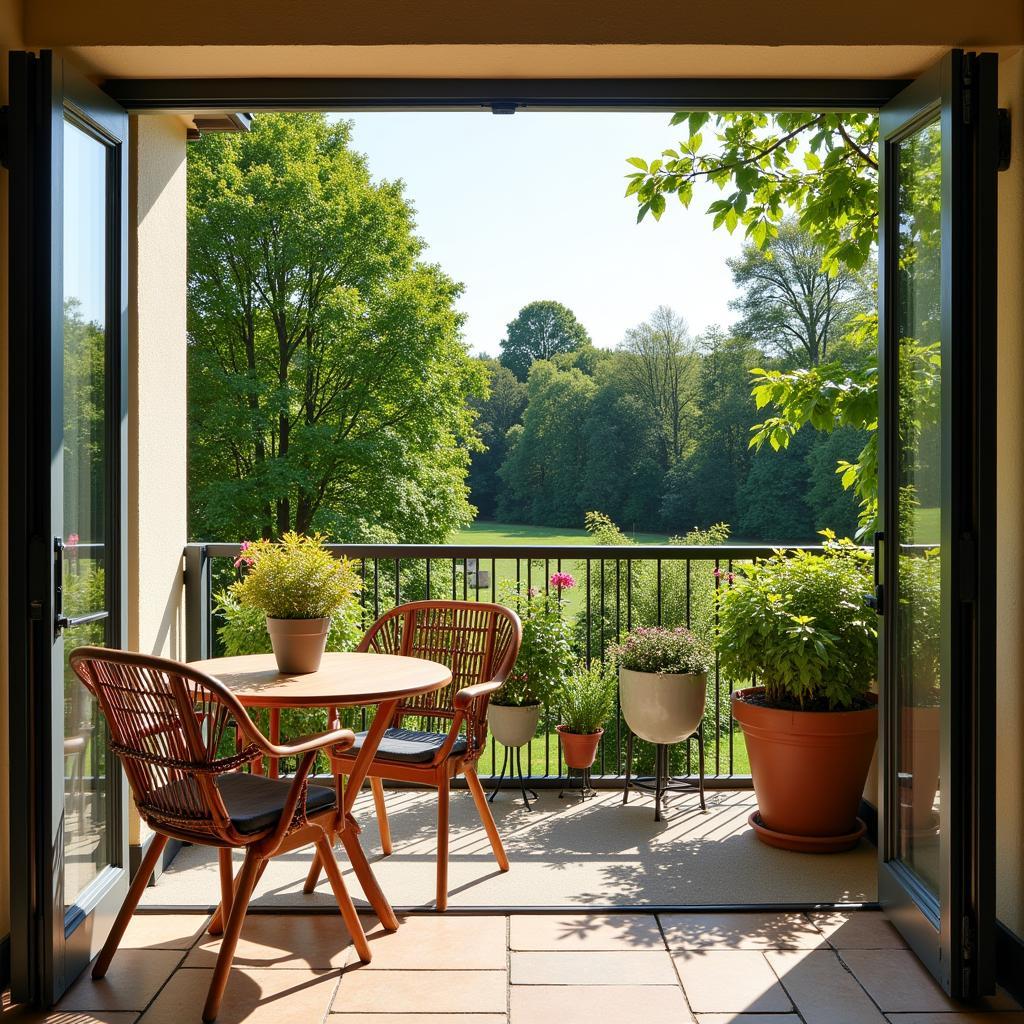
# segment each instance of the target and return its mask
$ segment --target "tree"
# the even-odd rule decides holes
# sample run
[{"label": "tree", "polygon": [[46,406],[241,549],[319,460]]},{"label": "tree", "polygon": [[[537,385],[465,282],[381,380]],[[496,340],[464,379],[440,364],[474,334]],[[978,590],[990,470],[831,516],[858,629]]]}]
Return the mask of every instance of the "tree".
[{"label": "tree", "polygon": [[439,541],[472,517],[465,484],[469,448],[478,444],[468,399],[486,392],[486,369],[467,355],[460,338],[461,318],[453,306],[461,288],[436,266],[422,262],[412,212],[398,183],[371,181],[364,159],[350,149],[350,125],[328,124],[321,114],[257,115],[249,133],[207,136],[191,147],[188,170],[189,314],[190,531],[193,536],[230,538],[320,529],[339,539],[359,539],[371,523],[402,540]]},{"label": "tree", "polygon": [[498,473],[507,453],[507,433],[520,420],[527,401],[527,386],[518,380],[511,371],[495,360],[483,360],[490,377],[490,389],[487,398],[474,398],[471,403],[478,413],[476,428],[482,441],[482,450],[473,453],[469,473],[470,496],[482,518],[495,518],[501,483]]},{"label": "tree", "polygon": [[766,352],[780,356],[792,365],[815,366],[827,359],[831,344],[844,335],[854,315],[870,311],[874,300],[864,274],[841,264],[833,273],[822,269],[825,258],[824,246],[800,227],[795,217],[786,217],[778,227],[778,234],[767,241],[763,248],[751,243],[745,245],[741,256],[728,260],[734,282],[740,291],[740,297],[729,304],[742,315],[733,330],[752,339]]},{"label": "tree", "polygon": [[692,410],[692,402],[696,394],[699,362],[696,356],[695,344],[684,319],[667,306],[659,306],[648,321],[628,330],[620,349],[627,357],[624,363],[626,377],[634,394],[649,406],[661,427],[660,445],[663,465],[666,470],[681,457],[686,439],[684,428],[685,419]]},{"label": "tree", "polygon": [[526,380],[532,363],[537,360],[548,360],[557,354],[571,352],[590,346],[591,342],[587,331],[567,307],[553,300],[540,300],[528,304],[521,309],[514,320],[507,325],[507,335],[501,342],[500,362],[514,373],[521,382]]},{"label": "tree", "polygon": [[[658,220],[666,212],[666,196],[675,194],[685,207],[692,201],[695,183],[706,180],[730,192],[707,207],[716,228],[723,224],[731,234],[741,223],[753,243],[761,248],[775,235],[786,208],[798,214],[800,224],[824,249],[823,269],[834,274],[841,264],[855,271],[867,264],[878,233],[877,116],[864,112],[735,112],[676,112],[670,124],[685,126],[687,137],[649,162],[638,156],[627,160],[636,170],[628,175],[627,195],[637,197],[639,221],[649,212]],[[711,123],[718,151],[706,152],[703,130]]]}]

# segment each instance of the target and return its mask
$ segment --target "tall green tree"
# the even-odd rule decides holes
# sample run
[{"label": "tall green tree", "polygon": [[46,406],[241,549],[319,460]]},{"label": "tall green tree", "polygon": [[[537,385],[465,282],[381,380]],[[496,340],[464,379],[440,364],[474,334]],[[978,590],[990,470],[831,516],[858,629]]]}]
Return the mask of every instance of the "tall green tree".
[{"label": "tall green tree", "polygon": [[372,181],[364,159],[351,149],[348,123],[329,124],[320,114],[257,115],[249,133],[206,136],[190,148],[188,171],[190,532],[193,536],[228,538],[320,529],[339,539],[357,539],[373,524],[401,540],[439,541],[473,517],[465,483],[469,449],[478,443],[468,399],[486,392],[486,369],[464,351],[455,301],[461,288],[436,266],[423,262],[412,211],[400,183]]},{"label": "tall green tree", "polygon": [[591,346],[591,341],[587,331],[569,308],[554,300],[538,300],[525,305],[507,326],[506,336],[501,342],[500,362],[515,374],[520,381],[526,380],[533,362],[537,360],[549,360],[558,354],[572,352]]},{"label": "tall green tree", "polygon": [[794,217],[788,216],[778,226],[776,235],[768,239],[763,248],[751,243],[745,245],[740,256],[727,261],[740,296],[729,304],[741,315],[732,331],[753,339],[761,349],[793,366],[815,366],[829,358],[832,345],[846,333],[854,316],[872,311],[874,299],[867,273],[853,270],[842,264],[833,272],[823,269],[826,253],[824,245],[803,229]]}]

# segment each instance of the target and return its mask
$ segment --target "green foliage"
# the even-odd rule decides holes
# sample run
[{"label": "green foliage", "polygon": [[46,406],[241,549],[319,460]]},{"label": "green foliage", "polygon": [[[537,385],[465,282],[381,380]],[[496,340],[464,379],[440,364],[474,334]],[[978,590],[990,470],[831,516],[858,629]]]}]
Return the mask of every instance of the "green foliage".
[{"label": "green foliage", "polygon": [[562,304],[552,300],[540,300],[529,303],[521,309],[514,320],[508,324],[506,337],[501,341],[500,363],[506,367],[521,381],[526,381],[532,364],[537,360],[548,360],[560,353],[573,352],[590,346],[590,336],[572,311]]},{"label": "green foliage", "polygon": [[608,653],[621,668],[639,672],[663,674],[699,674],[707,672],[712,660],[710,651],[706,643],[694,633],[681,625],[673,628],[659,627],[639,627],[633,630],[619,643],[611,646]]},{"label": "green foliage", "polygon": [[799,225],[823,247],[823,270],[836,274],[842,265],[857,271],[868,262],[877,234],[877,164],[878,122],[875,114],[846,112],[741,112],[678,112],[670,123],[684,126],[686,137],[651,161],[635,156],[627,160],[636,169],[628,174],[627,196],[636,196],[639,221],[649,213],[659,220],[667,208],[666,197],[674,194],[685,207],[691,203],[697,181],[710,181],[724,193],[707,208],[715,227],[724,226],[730,233],[743,224],[747,238],[760,248],[775,236],[787,209],[799,215]]},{"label": "green foliage", "polygon": [[768,703],[775,706],[817,707],[824,705],[831,709],[850,709],[865,695],[876,672],[877,634],[874,614],[865,605],[864,596],[872,587],[871,557],[848,541],[837,542],[828,532],[824,554],[780,551],[767,560],[740,568],[736,583],[718,590],[719,624],[715,640],[723,672],[735,680],[757,680],[764,686]]},{"label": "green foliage", "polygon": [[379,524],[406,541],[437,542],[472,519],[465,483],[469,454],[478,443],[468,400],[486,393],[486,368],[469,357],[460,338],[462,318],[454,306],[462,287],[422,258],[423,248],[401,183],[372,181],[363,158],[350,148],[350,124],[329,124],[323,114],[258,114],[249,133],[207,135],[189,147],[188,198],[189,499],[191,537],[275,536],[318,529],[339,540],[363,540],[367,524]]},{"label": "green foliage", "polygon": [[588,667],[585,662],[579,662],[563,683],[558,693],[558,722],[571,734],[582,735],[594,734],[599,731],[613,714],[615,707],[615,679],[606,666],[596,662]]},{"label": "green foliage", "polygon": [[938,549],[929,549],[921,553],[899,556],[898,581],[898,629],[905,647],[901,668],[909,676],[911,702],[914,706],[937,707],[940,702],[942,626],[941,597],[941,559],[938,555]]},{"label": "green foliage", "polygon": [[353,605],[361,586],[361,581],[351,562],[344,558],[335,558],[323,545],[323,535],[304,536],[288,531],[279,542],[260,541],[244,546],[238,561],[247,563],[249,567],[243,578],[232,586],[231,591],[243,607],[257,609],[270,618],[285,619],[306,619],[332,616],[347,605]]},{"label": "green foliage", "polygon": [[550,705],[552,696],[557,693],[574,663],[571,628],[564,618],[561,601],[540,591],[509,583],[505,585],[500,600],[516,610],[522,622],[522,642],[515,666],[500,690],[491,697],[491,703],[507,706],[525,706],[541,703]]}]

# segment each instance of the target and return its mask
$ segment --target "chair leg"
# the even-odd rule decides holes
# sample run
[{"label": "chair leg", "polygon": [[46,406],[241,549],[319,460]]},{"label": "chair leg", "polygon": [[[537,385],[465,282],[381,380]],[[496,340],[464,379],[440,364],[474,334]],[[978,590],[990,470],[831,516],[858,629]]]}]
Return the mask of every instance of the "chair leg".
[{"label": "chair leg", "polygon": [[385,802],[383,785],[383,781],[377,777],[371,777],[371,786],[379,828],[383,854],[386,856],[392,854],[392,840]]},{"label": "chair leg", "polygon": [[[230,906],[233,902],[235,889],[229,873],[228,877],[229,893],[228,907],[226,911],[223,902],[223,888],[224,880],[221,876],[222,892],[222,903],[216,910],[208,926],[207,931],[210,936],[218,936],[223,934],[225,923],[230,912]],[[254,891],[260,880],[269,862],[265,859],[259,867],[254,885]]]},{"label": "chair leg", "polygon": [[101,951],[92,968],[92,978],[99,979],[104,977],[127,927],[157,863],[168,841],[168,837],[160,833],[156,833],[132,883]]},{"label": "chair leg", "polygon": [[495,857],[502,872],[509,871],[509,861],[481,784],[474,766],[467,766],[464,770],[464,774],[482,823],[488,836]]},{"label": "chair leg", "polygon": [[449,814],[450,783],[446,777],[441,782],[438,789],[437,832],[437,875],[436,908],[439,912],[447,909],[448,883]]},{"label": "chair leg", "polygon": [[250,847],[246,852],[245,860],[239,873],[237,885],[233,895],[231,912],[227,917],[220,949],[203,1012],[203,1020],[208,1024],[216,1019],[227,983],[235,951],[247,910],[263,861]]},{"label": "chair leg", "polygon": [[[354,828],[349,824],[338,834],[341,840],[353,870],[366,898],[373,908],[386,931],[393,932],[398,930],[400,924],[395,914],[375,877],[363,851]],[[319,861],[319,855],[315,858]]]},{"label": "chair leg", "polygon": [[343,919],[361,961],[368,964],[371,960],[372,956],[360,919],[337,864],[331,844],[326,836],[322,836],[316,844],[323,865],[340,910]]},{"label": "chair leg", "polygon": [[230,913],[233,900],[233,890],[234,884],[232,858],[232,852],[230,848],[223,847],[218,850],[219,872],[221,895],[221,903],[215,912],[208,926],[208,933],[213,936],[221,934],[223,930],[223,925]]}]

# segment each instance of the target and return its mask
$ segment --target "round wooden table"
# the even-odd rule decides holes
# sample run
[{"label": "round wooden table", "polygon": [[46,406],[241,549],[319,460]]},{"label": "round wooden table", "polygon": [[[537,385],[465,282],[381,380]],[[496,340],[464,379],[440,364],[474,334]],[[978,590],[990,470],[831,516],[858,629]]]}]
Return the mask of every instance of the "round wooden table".
[{"label": "round wooden table", "polygon": [[[192,667],[219,680],[247,708],[271,709],[271,740],[279,742],[280,711],[286,709],[377,705],[377,710],[344,786],[344,816],[352,825],[341,830],[340,836],[365,894],[385,928],[395,930],[399,922],[377,882],[360,845],[352,813],[353,805],[382,739],[401,700],[434,691],[450,683],[453,674],[446,666],[424,659],[374,653],[325,653],[318,672],[294,675],[280,673],[272,654],[210,659],[190,663]],[[276,765],[270,765],[271,774],[276,776]]]}]

